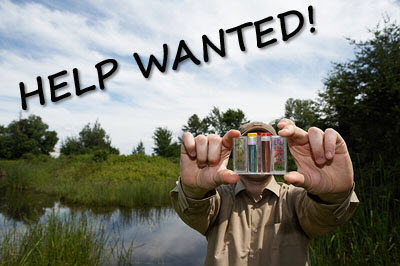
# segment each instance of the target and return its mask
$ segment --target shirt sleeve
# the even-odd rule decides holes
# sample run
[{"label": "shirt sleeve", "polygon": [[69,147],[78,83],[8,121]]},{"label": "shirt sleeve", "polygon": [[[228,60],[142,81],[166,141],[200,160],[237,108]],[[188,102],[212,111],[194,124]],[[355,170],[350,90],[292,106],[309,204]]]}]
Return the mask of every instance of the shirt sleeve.
[{"label": "shirt sleeve", "polygon": [[347,197],[343,202],[336,204],[326,204],[317,200],[308,194],[308,192],[301,188],[293,187],[295,199],[295,210],[300,224],[305,233],[311,238],[317,236],[333,232],[336,228],[350,219],[354,212],[359,202],[359,201],[354,191],[354,183],[352,189]]},{"label": "shirt sleeve", "polygon": [[172,204],[173,207],[181,219],[188,225],[202,234],[206,235],[207,231],[211,224],[213,224],[218,214],[220,207],[220,197],[219,193],[215,190],[208,192],[204,198],[199,200],[190,198],[186,196],[182,188],[181,182],[180,177],[176,184],[176,186],[170,193]]}]

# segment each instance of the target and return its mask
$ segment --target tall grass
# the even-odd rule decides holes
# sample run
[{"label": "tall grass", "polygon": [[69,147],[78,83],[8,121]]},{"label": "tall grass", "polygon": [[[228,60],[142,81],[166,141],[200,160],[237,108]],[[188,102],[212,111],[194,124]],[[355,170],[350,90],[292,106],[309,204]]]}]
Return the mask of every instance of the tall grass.
[{"label": "tall grass", "polygon": [[48,217],[47,223],[38,223],[30,225],[26,228],[16,227],[10,228],[2,232],[0,239],[0,265],[18,265],[23,266],[36,265],[99,265],[105,262],[104,254],[106,254],[106,248],[107,238],[102,227],[96,228],[96,226],[89,223],[85,216],[78,217],[72,215],[65,219],[58,218],[54,213]]},{"label": "tall grass", "polygon": [[367,166],[360,167],[360,162],[355,161],[356,192],[360,202],[359,206],[354,215],[349,222],[339,228],[334,234],[314,239],[310,246],[312,265],[400,265],[400,241],[399,237],[400,229],[400,191],[398,181],[400,177],[400,167],[399,163],[389,166],[382,161],[374,162]]},{"label": "tall grass", "polygon": [[165,158],[141,155],[121,156],[110,156],[106,161],[95,162],[89,154],[75,157],[62,157],[57,159],[35,160],[0,161],[0,168],[4,173],[0,180],[0,188],[23,190],[32,190],[54,195],[69,203],[76,203],[81,205],[100,206],[141,207],[148,206],[167,206],[170,201],[168,193],[174,186],[179,173],[179,164]]},{"label": "tall grass", "polygon": [[84,265],[88,266],[101,265],[129,265],[134,251],[136,247],[132,241],[126,245],[122,242],[121,236],[110,235],[105,233],[104,225],[91,223],[86,215],[71,215],[64,217],[60,217],[53,212],[48,216],[46,222],[38,222],[23,228],[16,226],[1,231],[0,238],[0,266],[6,265],[9,266],[37,266],[44,265],[48,266],[71,265]]}]

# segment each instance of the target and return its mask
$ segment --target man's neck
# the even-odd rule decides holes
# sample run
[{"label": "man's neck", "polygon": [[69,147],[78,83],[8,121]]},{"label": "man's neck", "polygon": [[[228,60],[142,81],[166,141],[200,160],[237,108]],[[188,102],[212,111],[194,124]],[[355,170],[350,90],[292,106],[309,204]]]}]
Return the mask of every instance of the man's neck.
[{"label": "man's neck", "polygon": [[253,197],[254,201],[258,202],[262,198],[262,194],[264,190],[267,185],[271,180],[271,178],[275,178],[271,175],[265,176],[254,176],[242,175],[244,176],[240,176],[242,182],[248,193]]}]

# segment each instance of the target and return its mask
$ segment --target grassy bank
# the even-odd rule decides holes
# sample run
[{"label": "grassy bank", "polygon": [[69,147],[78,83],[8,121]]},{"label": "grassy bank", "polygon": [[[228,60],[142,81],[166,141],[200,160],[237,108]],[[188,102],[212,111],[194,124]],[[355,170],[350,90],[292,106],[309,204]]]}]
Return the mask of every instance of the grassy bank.
[{"label": "grassy bank", "polygon": [[47,223],[37,223],[23,228],[19,227],[18,230],[14,227],[1,231],[0,236],[0,265],[7,265],[11,266],[15,265],[22,266],[52,265],[56,266],[65,265],[112,265],[110,264],[124,265],[133,252],[133,243],[127,248],[116,247],[121,243],[110,243],[102,225],[97,225],[91,224],[86,216],[70,216],[67,218],[60,218],[53,213],[48,218]]},{"label": "grassy bank", "polygon": [[[94,161],[92,156],[41,160],[0,161],[0,168],[2,172],[0,176],[0,185],[8,189],[33,190],[50,194],[73,203],[95,206],[102,206],[106,205],[130,207],[137,206],[164,206],[170,203],[168,192],[172,189],[179,174],[179,167],[178,163],[163,158],[135,155],[131,156],[112,156],[104,161]],[[376,161],[362,167],[357,158],[353,158],[355,174],[356,191],[360,204],[351,220],[332,234],[314,239],[310,246],[311,261],[313,265],[400,265],[400,187],[397,181],[400,177],[400,163],[390,165],[381,161]]]},{"label": "grassy bank", "polygon": [[150,206],[163,206],[168,205],[170,201],[168,193],[174,186],[179,173],[179,163],[163,158],[140,155],[123,156],[111,155],[105,160],[95,160],[90,154],[74,157],[66,157],[28,160],[0,161],[0,188],[18,190],[31,190],[56,196],[69,203],[76,203],[81,205],[102,206],[139,207]]}]

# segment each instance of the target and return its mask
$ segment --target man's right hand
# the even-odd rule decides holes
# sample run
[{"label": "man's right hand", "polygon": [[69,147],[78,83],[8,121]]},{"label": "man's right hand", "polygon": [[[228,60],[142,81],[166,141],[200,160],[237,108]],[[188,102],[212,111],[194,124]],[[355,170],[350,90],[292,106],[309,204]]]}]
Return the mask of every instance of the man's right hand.
[{"label": "man's right hand", "polygon": [[190,132],[184,132],[181,148],[180,173],[183,190],[188,197],[196,199],[200,199],[204,197],[207,192],[216,188],[222,184],[232,184],[238,182],[239,176],[234,172],[227,169],[227,166],[232,148],[233,144],[233,139],[241,136],[240,132],[236,130],[229,130],[222,139],[219,135],[212,134],[207,136],[201,135],[194,137]]}]

